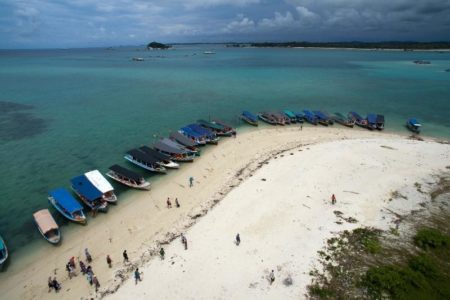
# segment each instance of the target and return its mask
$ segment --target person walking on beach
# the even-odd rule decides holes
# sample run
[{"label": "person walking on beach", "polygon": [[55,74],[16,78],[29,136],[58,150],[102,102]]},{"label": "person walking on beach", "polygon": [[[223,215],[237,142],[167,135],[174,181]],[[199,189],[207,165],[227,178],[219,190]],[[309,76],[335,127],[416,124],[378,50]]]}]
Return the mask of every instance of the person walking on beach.
[{"label": "person walking on beach", "polygon": [[129,259],[127,254],[127,250],[124,250],[123,253],[124,262],[129,262]]},{"label": "person walking on beach", "polygon": [[172,206],[172,204],[169,197],[167,199],[167,208],[171,208]]},{"label": "person walking on beach", "polygon": [[336,199],[335,194],[332,194],[331,201],[333,205],[336,204]]},{"label": "person walking on beach", "polygon": [[191,176],[189,179],[190,187],[193,187],[194,178]]},{"label": "person walking on beach", "polygon": [[68,272],[69,279],[72,279],[73,276],[75,276],[74,270],[69,261],[66,265],[66,269]]},{"label": "person walking on beach", "polygon": [[92,281],[92,282],[95,287],[95,291],[97,292],[100,287],[100,284],[96,276],[93,276]]},{"label": "person walking on beach", "polygon": [[300,128],[302,132],[302,126],[303,128],[302,124],[300,127]]},{"label": "person walking on beach", "polygon": [[239,232],[236,236],[236,245],[239,246],[241,241]]},{"label": "person walking on beach", "polygon": [[270,284],[272,285],[275,280],[274,270],[272,270],[269,276]]},{"label": "person walking on beach", "polygon": [[85,252],[86,260],[89,264],[90,263],[92,262],[92,258],[90,252],[89,254],[88,248],[85,248]]},{"label": "person walking on beach", "polygon": [[140,274],[141,275],[138,268],[137,267],[134,273],[135,281],[136,286],[139,280],[140,282],[141,280]]},{"label": "person walking on beach", "polygon": [[87,270],[85,265],[83,261],[80,260],[79,262],[80,268],[82,274],[86,274]]},{"label": "person walking on beach", "polygon": [[48,288],[49,288],[48,292],[50,293],[53,288],[54,288],[52,279],[50,276],[48,279]]},{"label": "person walking on beach", "polygon": [[111,260],[109,253],[106,258],[106,261],[110,269],[112,266],[112,258]]},{"label": "person walking on beach", "polygon": [[185,250],[189,249],[188,248],[187,244],[187,240],[185,236],[182,234],[181,236],[181,240],[184,246]]},{"label": "person walking on beach", "polygon": [[175,201],[176,207],[179,208],[180,206],[178,199],[176,197]]},{"label": "person walking on beach", "polygon": [[61,289],[61,287],[60,283],[56,280],[56,277],[54,277],[52,281],[52,285],[55,290],[55,294],[56,293]]},{"label": "person walking on beach", "polygon": [[75,258],[73,257],[71,257],[69,261],[70,266],[74,269],[76,268],[75,262]]},{"label": "person walking on beach", "polygon": [[160,252],[160,256],[163,261],[164,259],[165,253],[164,248],[161,247]]}]

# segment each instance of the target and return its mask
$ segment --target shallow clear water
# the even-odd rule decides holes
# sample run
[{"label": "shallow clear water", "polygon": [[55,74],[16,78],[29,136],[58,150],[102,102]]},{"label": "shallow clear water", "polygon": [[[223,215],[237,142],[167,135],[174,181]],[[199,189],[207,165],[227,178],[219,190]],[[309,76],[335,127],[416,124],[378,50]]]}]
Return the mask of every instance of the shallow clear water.
[{"label": "shallow clear water", "polygon": [[[143,144],[149,144],[159,136],[167,135],[169,131],[201,118],[217,117],[237,124],[237,116],[243,108],[253,111],[290,109],[299,110],[307,108],[344,112],[354,110],[364,114],[372,112],[385,114],[388,129],[404,131],[405,119],[416,116],[424,125],[422,134],[450,138],[450,73],[444,71],[450,68],[450,53],[326,50],[284,49],[225,48],[220,45],[180,46],[168,51],[144,51],[134,48],[21,51],[0,51],[0,152],[1,162],[0,185],[2,192],[0,199],[0,233],[13,251],[41,237],[33,225],[32,214],[37,209],[49,207],[47,200],[47,191],[58,186],[69,187],[69,179],[92,169],[106,171],[108,166],[117,163],[130,167],[122,158],[124,151]],[[415,65],[412,60],[430,60],[432,65]],[[216,55],[204,55],[202,51],[215,49]],[[144,57],[144,62],[131,61],[131,57]],[[59,223],[65,222],[56,214]],[[122,187],[115,185],[122,192]]]}]

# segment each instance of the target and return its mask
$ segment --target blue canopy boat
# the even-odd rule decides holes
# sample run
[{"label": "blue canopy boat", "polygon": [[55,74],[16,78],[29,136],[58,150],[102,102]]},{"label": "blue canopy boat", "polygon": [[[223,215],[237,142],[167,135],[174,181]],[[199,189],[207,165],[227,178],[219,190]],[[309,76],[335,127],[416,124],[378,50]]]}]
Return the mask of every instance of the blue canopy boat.
[{"label": "blue canopy boat", "polygon": [[247,111],[243,111],[240,117],[240,119],[251,125],[256,126],[258,126],[258,117],[252,114],[251,112]]},{"label": "blue canopy boat", "polygon": [[378,130],[383,130],[384,128],[385,120],[384,115],[382,115],[378,114],[376,120],[376,126]]},{"label": "blue canopy boat", "polygon": [[6,244],[1,236],[0,237],[0,266],[3,265],[8,258],[8,251],[6,245]]},{"label": "blue canopy boat", "polygon": [[277,121],[274,116],[270,113],[266,112],[261,112],[263,113],[258,114],[258,118],[267,123],[272,125],[276,125],[277,123]]},{"label": "blue canopy boat", "polygon": [[367,115],[367,128],[371,130],[377,129],[377,115],[371,113]]},{"label": "blue canopy boat", "polygon": [[295,115],[297,119],[298,124],[299,123],[304,123],[305,115],[303,113],[299,112],[294,112]]},{"label": "blue canopy boat", "polygon": [[317,118],[319,123],[325,126],[332,125],[333,125],[333,122],[331,118],[325,113],[321,111],[313,111],[314,114]]},{"label": "blue canopy boat", "polygon": [[352,111],[348,113],[348,118],[353,121],[355,122],[355,124],[361,127],[366,128],[367,126],[367,120],[363,118],[358,114],[357,113]]},{"label": "blue canopy boat", "polygon": [[205,134],[201,134],[195,131],[189,127],[185,126],[185,127],[180,128],[179,132],[189,138],[193,140],[196,144],[201,145],[205,145],[207,140],[207,136]]},{"label": "blue canopy boat", "polygon": [[98,211],[106,212],[108,208],[108,204],[103,198],[103,193],[98,189],[96,187],[85,175],[81,175],[70,179],[72,188],[84,204],[90,208],[91,210]]},{"label": "blue canopy boat", "polygon": [[318,121],[318,120],[315,114],[309,110],[303,110],[304,114],[304,117],[307,122],[314,125],[317,125]]},{"label": "blue canopy boat", "polygon": [[205,137],[206,135],[206,142],[212,144],[218,144],[219,139],[216,134],[212,131],[201,126],[197,124],[194,123],[192,124],[187,125],[187,127],[198,133],[203,134]]},{"label": "blue canopy boat", "polygon": [[66,189],[62,188],[58,188],[49,192],[48,200],[55,208],[61,214],[68,219],[74,222],[84,224],[86,223],[86,218],[81,205]]},{"label": "blue canopy boat", "polygon": [[295,123],[297,122],[297,118],[295,114],[292,111],[288,110],[284,110],[283,112],[288,119],[289,117],[289,119],[291,123]]},{"label": "blue canopy boat", "polygon": [[415,133],[420,133],[421,126],[422,126],[420,122],[415,118],[410,118],[409,120],[408,118],[406,125],[408,129]]}]

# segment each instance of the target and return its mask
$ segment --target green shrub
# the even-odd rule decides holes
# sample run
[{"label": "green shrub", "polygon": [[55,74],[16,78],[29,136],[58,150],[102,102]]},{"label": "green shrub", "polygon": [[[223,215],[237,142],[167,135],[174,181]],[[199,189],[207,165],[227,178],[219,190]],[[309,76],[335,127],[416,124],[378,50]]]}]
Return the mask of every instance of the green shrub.
[{"label": "green shrub", "polygon": [[433,228],[423,228],[417,232],[414,238],[414,243],[419,247],[426,250],[430,248],[433,249],[444,248],[448,248],[450,245],[450,237],[442,233],[438,230]]}]

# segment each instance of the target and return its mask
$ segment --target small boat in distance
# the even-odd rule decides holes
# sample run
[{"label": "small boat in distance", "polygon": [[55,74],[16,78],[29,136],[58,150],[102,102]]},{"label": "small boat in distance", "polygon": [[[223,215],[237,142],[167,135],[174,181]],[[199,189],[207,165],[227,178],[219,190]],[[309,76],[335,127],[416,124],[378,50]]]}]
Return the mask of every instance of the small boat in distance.
[{"label": "small boat in distance", "polygon": [[367,115],[367,127],[370,131],[371,130],[377,129],[377,115],[371,113]]},{"label": "small boat in distance", "polygon": [[108,168],[110,170],[105,174],[114,180],[127,186],[138,189],[149,190],[150,188],[150,183],[144,179],[144,177],[134,172],[119,165],[116,164]]},{"label": "small boat in distance", "polygon": [[344,116],[343,114],[336,112],[333,117],[333,118],[335,122],[348,127],[354,127],[355,122],[352,120]]},{"label": "small boat in distance", "polygon": [[8,258],[8,252],[6,244],[1,236],[0,237],[0,266],[3,265]]},{"label": "small boat in distance", "polygon": [[133,149],[128,151],[124,157],[125,159],[134,164],[142,168],[152,172],[162,173],[166,173],[166,169],[160,165],[158,164],[158,160],[151,156],[137,149]]},{"label": "small boat in distance", "polygon": [[59,212],[65,217],[70,220],[77,223],[84,224],[86,223],[86,217],[84,213],[83,208],[79,202],[64,188],[58,188],[49,192],[48,200],[55,208]]},{"label": "small boat in distance", "polygon": [[309,123],[313,125],[317,125],[318,121],[318,119],[316,115],[312,112],[309,110],[303,110],[304,114],[304,119]]},{"label": "small boat in distance", "polygon": [[272,114],[265,112],[258,114],[258,118],[267,123],[273,125],[277,125],[277,121],[276,120],[272,115]]},{"label": "small boat in distance", "polygon": [[292,111],[288,110],[284,110],[283,112],[288,119],[289,117],[290,122],[292,123],[296,123],[297,121],[297,117]]},{"label": "small boat in distance", "polygon": [[70,180],[73,191],[77,194],[81,201],[93,211],[107,212],[108,208],[108,203],[103,198],[103,193],[83,174],[75,177]]},{"label": "small boat in distance", "polygon": [[139,148],[139,150],[151,156],[157,160],[158,161],[157,163],[166,168],[177,169],[179,168],[179,164],[176,163],[170,160],[170,156],[162,153],[158,151],[147,146],[143,146]]},{"label": "small boat in distance", "polygon": [[376,127],[378,130],[382,130],[384,129],[385,121],[384,115],[382,115],[378,114],[376,118]]},{"label": "small boat in distance", "polygon": [[414,118],[410,118],[409,120],[408,118],[406,125],[409,130],[417,134],[419,134],[422,125],[421,124],[418,120]]},{"label": "small boat in distance", "polygon": [[357,113],[352,111],[353,112],[349,112],[348,117],[350,120],[354,121],[356,125],[361,126],[359,127],[367,128],[367,120],[363,118],[358,114]]},{"label": "small boat in distance", "polygon": [[49,242],[53,244],[59,243],[61,237],[59,227],[56,223],[53,217],[48,209],[44,209],[34,212],[33,217],[38,229],[42,236]]},{"label": "small boat in distance", "polygon": [[117,201],[117,197],[114,192],[114,188],[112,186],[101,173],[97,170],[95,170],[85,173],[85,175],[88,179],[102,194],[102,199],[110,203],[116,203]]},{"label": "small boat in distance", "polygon": [[212,51],[205,51],[202,53],[208,55],[215,54],[217,53],[213,51]]},{"label": "small boat in distance", "polygon": [[240,114],[240,119],[253,126],[258,126],[258,118],[257,116],[252,114],[251,112],[247,111],[243,111],[241,115]]}]

